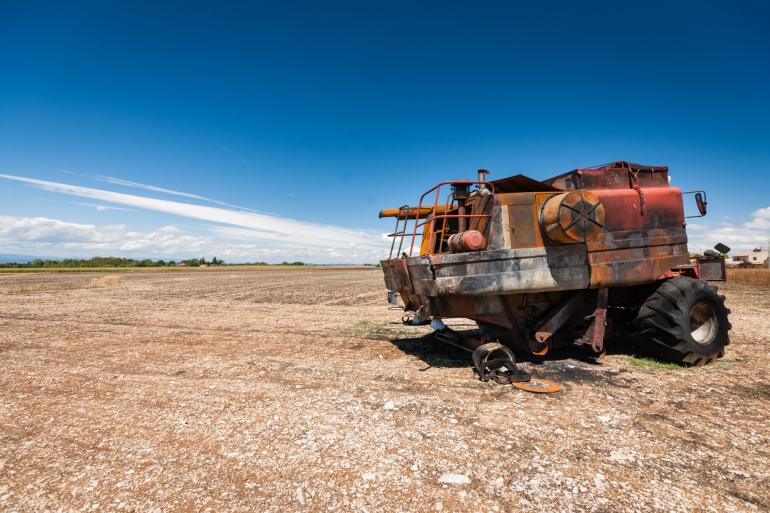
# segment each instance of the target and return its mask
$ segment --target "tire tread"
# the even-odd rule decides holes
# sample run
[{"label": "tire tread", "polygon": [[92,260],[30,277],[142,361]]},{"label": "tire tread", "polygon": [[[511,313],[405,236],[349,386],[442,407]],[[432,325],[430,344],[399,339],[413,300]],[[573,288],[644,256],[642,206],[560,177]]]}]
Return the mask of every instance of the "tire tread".
[{"label": "tire tread", "polygon": [[[676,277],[661,282],[655,291],[651,293],[641,306],[634,321],[637,340],[652,354],[662,359],[692,365],[704,365],[724,355],[724,346],[729,344],[729,331],[732,327],[728,319],[730,312],[724,305],[725,296],[717,294],[717,288],[703,281],[688,277]],[[689,326],[689,313],[693,305],[700,300],[710,301],[715,308],[719,323],[717,336],[719,340],[707,346],[703,346],[693,341],[685,326]]]}]

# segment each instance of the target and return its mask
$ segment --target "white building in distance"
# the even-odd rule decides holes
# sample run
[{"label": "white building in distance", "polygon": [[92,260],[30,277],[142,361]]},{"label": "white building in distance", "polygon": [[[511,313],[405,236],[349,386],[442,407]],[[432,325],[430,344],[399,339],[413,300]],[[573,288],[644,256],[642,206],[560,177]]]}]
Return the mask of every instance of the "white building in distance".
[{"label": "white building in distance", "polygon": [[768,257],[768,251],[761,248],[756,248],[752,251],[747,253],[741,253],[732,255],[731,259],[726,262],[727,265],[731,267],[767,267]]}]

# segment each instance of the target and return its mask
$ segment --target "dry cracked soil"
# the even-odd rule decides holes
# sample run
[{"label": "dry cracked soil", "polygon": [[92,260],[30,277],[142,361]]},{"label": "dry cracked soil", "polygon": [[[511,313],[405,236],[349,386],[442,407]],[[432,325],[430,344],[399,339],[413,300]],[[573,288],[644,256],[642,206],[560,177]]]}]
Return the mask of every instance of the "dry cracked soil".
[{"label": "dry cracked soil", "polygon": [[[428,511],[753,512],[770,510],[769,381],[770,291],[729,284],[722,287],[732,312],[732,342],[724,359],[700,369],[669,366],[623,354],[610,354],[603,364],[558,355],[527,370],[563,384],[561,393],[537,396],[510,387],[479,382],[465,356],[431,344],[427,328],[401,326],[401,312],[387,307],[381,275],[377,269],[261,268],[127,273],[56,273],[0,275],[0,511],[247,512],[291,511],[422,512]],[[469,321],[455,320],[456,329],[470,328]]]}]

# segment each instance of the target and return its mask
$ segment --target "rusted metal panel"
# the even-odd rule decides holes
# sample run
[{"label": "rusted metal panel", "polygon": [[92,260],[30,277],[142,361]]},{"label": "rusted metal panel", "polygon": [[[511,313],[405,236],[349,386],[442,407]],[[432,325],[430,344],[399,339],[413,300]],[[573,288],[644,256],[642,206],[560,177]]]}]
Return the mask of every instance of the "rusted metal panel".
[{"label": "rusted metal panel", "polygon": [[511,205],[508,209],[509,220],[508,227],[510,234],[510,248],[521,248],[541,246],[543,245],[541,234],[537,220],[537,208],[533,197],[533,202],[528,204]]},{"label": "rusted metal panel", "polygon": [[712,281],[726,281],[726,272],[725,259],[720,256],[716,257],[699,257],[696,261],[699,275],[701,279]]},{"label": "rusted metal panel", "polygon": [[607,232],[602,240],[596,241],[590,241],[586,243],[589,252],[609,251],[616,250],[648,246],[654,247],[672,245],[686,245],[688,240],[684,227],[674,227],[645,230],[635,230],[611,232]]},{"label": "rusted metal panel", "polygon": [[588,254],[591,268],[591,288],[595,288],[611,286],[625,286],[653,282],[671,268],[689,261],[688,253],[686,244],[678,244],[653,247],[644,246],[608,251],[593,252]]},{"label": "rusted metal panel", "polygon": [[640,187],[668,187],[668,166],[648,166],[622,161],[618,161],[605,165],[592,168],[575,169],[542,182],[562,190],[589,189],[627,189],[632,187],[632,181],[636,181]]},{"label": "rusted metal panel", "polygon": [[495,194],[489,225],[489,233],[485,235],[488,241],[488,249],[504,249],[542,247],[544,243],[539,221],[539,215],[541,204],[551,197],[559,193],[548,192],[544,193]]},{"label": "rusted metal panel", "polygon": [[592,190],[604,205],[605,213],[605,228],[608,232],[651,229],[675,226],[680,227],[684,226],[684,216],[681,191],[673,186],[668,188],[644,188],[640,190],[645,199],[646,208],[644,214],[642,213],[639,193],[632,189],[614,189]]},{"label": "rusted metal panel", "polygon": [[591,288],[638,284],[654,281],[660,276],[674,267],[688,263],[687,237],[685,232],[681,192],[676,187],[640,189],[646,200],[646,212],[642,213],[639,193],[632,189],[606,189],[593,191],[601,200],[605,208],[605,234],[603,240],[587,242],[591,276]]},{"label": "rusted metal panel", "polygon": [[437,295],[437,291],[433,273],[431,269],[431,261],[429,257],[425,256],[407,258],[402,260],[408,265],[409,276],[414,292],[421,296],[433,297]]},{"label": "rusted metal panel", "polygon": [[398,283],[395,280],[394,275],[393,264],[394,260],[384,260],[380,262],[383,272],[384,280],[387,290],[393,292],[399,291]]},{"label": "rusted metal panel", "polygon": [[414,291],[409,274],[409,268],[405,259],[382,260],[381,264],[384,274],[386,288],[392,292],[399,292],[407,305],[411,303],[410,296],[414,295]]},{"label": "rusted metal panel", "polygon": [[469,295],[506,294],[524,292],[538,292],[556,290],[571,290],[585,288],[589,286],[589,270],[586,264],[586,249],[584,245],[572,245],[535,248],[527,248],[469,253],[430,255],[437,295],[465,294]]},{"label": "rusted metal panel", "polygon": [[494,198],[494,203],[490,211],[490,219],[485,236],[487,240],[487,250],[490,251],[510,248],[511,244],[510,239],[510,222],[508,206],[499,204],[498,198]]},{"label": "rusted metal panel", "polygon": [[[434,313],[439,316],[445,318],[460,317],[473,318],[476,311],[476,307],[473,296],[461,295],[456,296],[439,296],[433,299]],[[502,309],[497,305],[493,305],[492,311],[484,311],[483,315],[501,315]]]}]

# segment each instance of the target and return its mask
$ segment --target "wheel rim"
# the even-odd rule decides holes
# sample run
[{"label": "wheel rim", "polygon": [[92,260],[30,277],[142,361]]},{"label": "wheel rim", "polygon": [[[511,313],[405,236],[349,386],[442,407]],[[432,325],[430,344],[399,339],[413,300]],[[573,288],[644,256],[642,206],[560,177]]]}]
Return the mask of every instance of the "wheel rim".
[{"label": "wheel rim", "polygon": [[703,345],[708,345],[716,338],[718,323],[717,317],[712,307],[706,303],[697,303],[691,310],[689,318],[689,323],[691,336],[696,343]]}]

